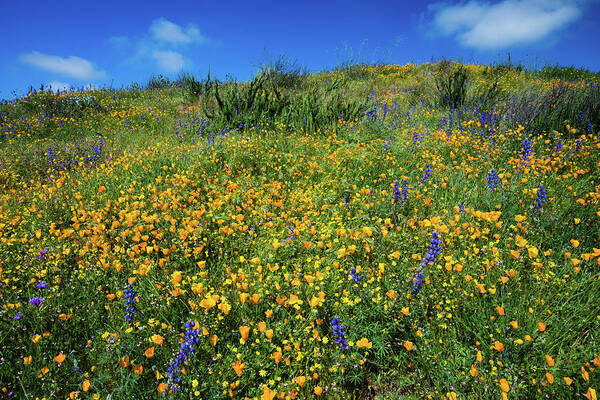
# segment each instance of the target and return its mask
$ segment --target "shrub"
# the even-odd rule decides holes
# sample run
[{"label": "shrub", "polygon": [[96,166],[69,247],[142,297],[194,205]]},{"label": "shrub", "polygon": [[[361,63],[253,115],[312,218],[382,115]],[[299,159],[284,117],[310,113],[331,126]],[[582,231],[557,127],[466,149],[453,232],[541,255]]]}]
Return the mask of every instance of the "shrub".
[{"label": "shrub", "polygon": [[586,69],[576,68],[573,66],[565,67],[567,66],[559,66],[558,64],[553,66],[545,66],[538,71],[537,74],[541,78],[550,80],[551,79],[558,79],[566,81],[585,80],[592,80],[600,78],[600,74],[592,72]]},{"label": "shrub", "polygon": [[519,123],[532,133],[540,135],[554,130],[561,131],[567,124],[581,132],[593,132],[600,124],[600,86],[589,84],[582,88],[565,82],[560,82],[544,93],[533,91],[517,94],[507,100],[506,105],[514,121]]},{"label": "shrub", "polygon": [[222,127],[226,125],[230,127],[235,127],[252,125],[265,120],[273,120],[276,116],[280,115],[285,106],[289,105],[289,98],[281,93],[269,78],[269,75],[263,71],[255,76],[255,78],[248,84],[239,84],[236,82],[230,82],[225,85],[220,85],[215,81],[213,94],[217,104],[217,109],[213,112],[207,111],[207,114],[212,123]]},{"label": "shrub", "polygon": [[150,90],[157,89],[163,89],[171,86],[173,84],[172,83],[169,78],[164,76],[161,74],[157,75],[155,75],[151,77],[146,86],[146,88]]},{"label": "shrub", "polygon": [[438,64],[438,67],[435,73],[435,86],[437,90],[437,101],[434,103],[439,107],[446,108],[461,107],[466,103],[470,79],[468,71],[461,65],[444,60]]},{"label": "shrub", "polygon": [[297,61],[291,61],[282,55],[275,61],[271,61],[262,65],[261,72],[265,73],[268,79],[279,89],[294,89],[304,85],[309,74],[306,68],[298,65]]},{"label": "shrub", "polygon": [[191,102],[196,101],[201,98],[206,99],[211,93],[216,83],[216,81],[211,80],[210,71],[209,71],[205,80],[200,81],[196,80],[193,74],[185,73],[180,76],[176,83],[177,86],[181,87],[182,93],[187,102]]}]

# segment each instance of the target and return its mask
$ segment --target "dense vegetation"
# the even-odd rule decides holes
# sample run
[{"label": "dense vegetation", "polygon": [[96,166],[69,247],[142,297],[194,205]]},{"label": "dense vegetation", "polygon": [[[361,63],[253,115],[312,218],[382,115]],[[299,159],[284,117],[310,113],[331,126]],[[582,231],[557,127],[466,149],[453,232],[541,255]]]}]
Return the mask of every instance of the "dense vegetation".
[{"label": "dense vegetation", "polygon": [[574,68],[547,67],[534,72],[510,65],[484,66],[442,62],[420,65],[348,65],[314,75],[279,62],[262,69],[250,83],[184,75],[174,81],[160,75],[126,89],[55,93],[40,89],[0,105],[0,397],[8,399],[255,398],[355,398],[359,399],[438,398],[596,398],[600,385],[600,84],[597,74]]}]

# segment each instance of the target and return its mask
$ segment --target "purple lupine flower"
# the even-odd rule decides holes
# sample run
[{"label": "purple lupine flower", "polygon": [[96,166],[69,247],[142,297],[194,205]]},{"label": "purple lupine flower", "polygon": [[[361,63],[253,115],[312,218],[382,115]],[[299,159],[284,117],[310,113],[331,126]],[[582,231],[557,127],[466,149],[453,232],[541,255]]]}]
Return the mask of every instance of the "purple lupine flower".
[{"label": "purple lupine flower", "polygon": [[186,329],[184,335],[184,342],[180,344],[180,350],[174,359],[170,361],[167,374],[167,390],[173,389],[171,390],[178,391],[178,383],[182,380],[178,373],[182,364],[188,361],[190,356],[195,353],[195,347],[200,341],[200,329],[194,329],[195,323],[190,321],[184,325]]},{"label": "purple lupine flower", "polygon": [[556,153],[560,152],[561,150],[562,152],[563,145],[562,140],[559,140],[556,147],[555,152]]},{"label": "purple lupine flower", "polygon": [[413,295],[421,293],[421,289],[423,285],[424,281],[424,276],[420,267],[415,277],[415,279],[413,283],[413,289],[412,293]]},{"label": "purple lupine flower", "polygon": [[43,260],[44,260],[46,255],[48,251],[49,250],[43,249],[45,250],[41,250],[38,256],[38,259]]},{"label": "purple lupine flower", "polygon": [[40,289],[44,289],[48,286],[47,285],[44,281],[40,281],[36,286],[36,288]]},{"label": "purple lupine flower", "polygon": [[394,184],[393,193],[394,193],[393,202],[396,204],[401,195],[401,192],[398,180],[396,180]]},{"label": "purple lupine flower", "polygon": [[420,293],[424,280],[423,270],[429,263],[433,263],[437,257],[441,252],[441,240],[438,233],[434,231],[431,239],[427,254],[421,263],[417,271],[413,285],[413,294],[417,294]]},{"label": "purple lupine flower", "polygon": [[495,191],[497,187],[499,182],[499,178],[497,173],[494,168],[488,173],[487,178],[487,186],[493,191]]},{"label": "purple lupine flower", "polygon": [[548,197],[547,198],[547,193],[545,189],[541,183],[537,190],[535,208],[534,212],[537,213],[544,211],[543,206],[547,201]]},{"label": "purple lupine flower", "polygon": [[361,281],[361,278],[357,271],[355,267],[350,268],[350,272],[351,278],[353,282],[358,283]]},{"label": "purple lupine flower", "polygon": [[345,333],[344,331],[344,327],[339,318],[337,316],[333,318],[331,323],[332,331],[333,329],[335,339],[335,343],[339,345],[342,350],[347,350],[348,346]]},{"label": "purple lupine flower", "polygon": [[523,143],[522,148],[522,154],[520,163],[522,164],[526,164],[529,160],[533,152],[531,145],[531,141],[527,138],[526,138]]},{"label": "purple lupine flower", "polygon": [[34,306],[39,307],[39,306],[45,299],[44,297],[35,297],[29,300],[29,303]]},{"label": "purple lupine flower", "polygon": [[23,316],[23,314],[21,313],[19,313],[12,318],[15,320],[20,320]]},{"label": "purple lupine flower", "polygon": [[432,175],[432,171],[428,163],[426,166],[424,175],[419,184],[421,184],[427,181]]},{"label": "purple lupine flower", "polygon": [[136,294],[131,284],[128,284],[124,293],[126,302],[125,303],[126,306],[125,311],[126,311],[125,320],[127,322],[131,322],[136,311],[135,309],[136,299]]}]

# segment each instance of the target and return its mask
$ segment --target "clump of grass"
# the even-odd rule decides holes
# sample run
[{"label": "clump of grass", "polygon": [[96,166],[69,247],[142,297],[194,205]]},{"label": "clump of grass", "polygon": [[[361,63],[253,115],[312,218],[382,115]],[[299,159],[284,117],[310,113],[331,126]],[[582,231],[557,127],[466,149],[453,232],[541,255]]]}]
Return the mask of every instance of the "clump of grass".
[{"label": "clump of grass", "polygon": [[304,67],[299,65],[297,61],[289,59],[283,55],[281,55],[275,60],[264,63],[260,68],[266,75],[269,80],[278,88],[284,90],[291,90],[299,88],[305,83],[309,75],[308,70]]},{"label": "clump of grass", "polygon": [[159,75],[154,75],[151,77],[146,85],[146,89],[152,90],[157,89],[162,89],[170,87],[173,83],[171,82],[170,78],[162,75],[163,74],[157,74]]},{"label": "clump of grass", "polygon": [[254,125],[260,122],[272,121],[281,114],[283,110],[289,103],[289,97],[285,95],[275,86],[268,73],[264,71],[255,76],[255,77],[248,85],[231,82],[221,85],[215,82],[213,94],[218,108],[215,113],[208,112],[208,117],[215,126],[224,126],[232,128]]},{"label": "clump of grass", "polygon": [[303,132],[310,132],[324,131],[328,127],[334,127],[339,119],[350,121],[356,119],[361,119],[368,107],[369,99],[356,100],[349,98],[344,98],[344,89],[341,81],[336,80],[320,86],[315,85],[298,93],[293,93],[280,87],[281,75],[275,74],[269,69],[263,69],[249,84],[242,84],[235,82],[229,82],[225,84],[215,83],[212,90],[216,104],[214,112],[207,108],[205,112],[215,130],[231,129],[254,126],[260,123],[273,124],[278,123]]},{"label": "clump of grass", "polygon": [[192,73],[185,73],[180,76],[176,82],[176,86],[180,87],[185,101],[188,103],[192,103],[199,100],[204,99],[204,100],[212,94],[214,86],[218,84],[217,80],[211,80],[210,71],[209,69],[207,76],[204,80],[197,80]]},{"label": "clump of grass", "polygon": [[460,108],[466,103],[467,99],[470,81],[470,76],[465,67],[458,63],[454,63],[449,61],[443,60],[437,66],[435,73],[435,87],[437,91],[434,102],[438,107],[445,108]]}]

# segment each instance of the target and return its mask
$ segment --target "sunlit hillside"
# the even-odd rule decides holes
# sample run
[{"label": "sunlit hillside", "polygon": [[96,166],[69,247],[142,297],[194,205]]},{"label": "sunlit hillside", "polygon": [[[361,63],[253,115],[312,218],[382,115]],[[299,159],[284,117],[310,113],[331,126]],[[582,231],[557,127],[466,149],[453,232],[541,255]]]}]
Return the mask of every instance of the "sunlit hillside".
[{"label": "sunlit hillside", "polygon": [[597,398],[600,387],[600,84],[598,74],[572,68],[547,67],[533,72],[510,64],[487,66],[442,62],[419,65],[349,65],[310,75],[280,63],[261,70],[250,83],[183,76],[174,81],[161,76],[121,89],[56,92],[41,89],[0,105],[0,399],[308,399],[542,399]]}]

